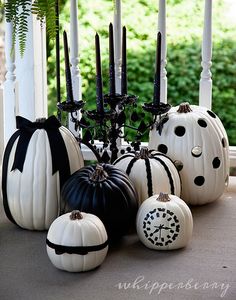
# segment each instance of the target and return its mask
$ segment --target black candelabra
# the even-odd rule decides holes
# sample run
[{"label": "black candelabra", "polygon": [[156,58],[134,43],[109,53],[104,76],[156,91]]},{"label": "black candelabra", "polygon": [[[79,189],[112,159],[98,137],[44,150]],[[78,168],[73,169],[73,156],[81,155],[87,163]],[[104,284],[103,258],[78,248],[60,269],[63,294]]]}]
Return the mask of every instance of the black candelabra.
[{"label": "black candelabra", "polygon": [[[156,123],[158,116],[157,128],[160,132],[167,116],[164,114],[168,112],[171,106],[160,101],[161,47],[161,32],[157,33],[157,41],[155,71],[153,101],[149,103],[145,103],[142,107],[143,110],[140,124],[136,127],[126,120],[130,119],[134,123],[141,119],[133,108],[137,107],[137,96],[128,94],[127,87],[127,71],[126,36],[126,28],[123,26],[122,37],[122,55],[121,78],[121,94],[116,93],[115,74],[114,49],[113,26],[111,23],[109,26],[109,93],[104,95],[103,91],[102,68],[101,64],[100,43],[99,35],[96,32],[95,39],[96,61],[96,110],[86,110],[84,107],[85,103],[82,101],[74,101],[73,96],[73,92],[69,60],[69,52],[66,32],[64,31],[65,74],[66,76],[67,100],[63,102],[58,102],[57,106],[59,111],[69,112],[72,122],[74,122],[76,131],[82,129],[82,133],[78,140],[88,146],[93,152],[99,162],[112,162],[118,157],[119,149],[117,143],[118,139],[126,139],[125,128],[129,128],[135,132],[134,140],[130,144],[129,150],[139,151],[142,138],[147,131]],[[146,125],[143,119],[146,111],[152,115],[152,120]],[[95,140],[101,141],[102,146],[100,152],[94,143]],[[81,112],[81,118],[77,118],[78,112]],[[129,118],[127,116],[129,113]]]}]

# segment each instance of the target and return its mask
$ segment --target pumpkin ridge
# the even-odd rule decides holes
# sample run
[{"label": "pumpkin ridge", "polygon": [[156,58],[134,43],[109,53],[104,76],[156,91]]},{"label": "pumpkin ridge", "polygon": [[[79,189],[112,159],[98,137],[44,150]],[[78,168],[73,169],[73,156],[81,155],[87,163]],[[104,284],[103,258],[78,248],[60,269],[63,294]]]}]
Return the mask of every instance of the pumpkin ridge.
[{"label": "pumpkin ridge", "polygon": [[128,165],[126,170],[126,174],[129,175],[130,175],[131,170],[133,166],[138,159],[135,157],[132,159],[131,160]]},{"label": "pumpkin ridge", "polygon": [[153,195],[152,180],[152,176],[150,163],[149,158],[145,158],[145,162],[147,177],[148,192],[148,196],[151,197]]},{"label": "pumpkin ridge", "polygon": [[17,224],[12,215],[10,209],[8,201],[7,190],[7,177],[9,160],[11,151],[14,144],[16,140],[19,136],[20,134],[20,130],[17,130],[11,137],[6,146],[4,153],[2,165],[2,194],[4,210],[7,217],[11,222],[17,225]]},{"label": "pumpkin ridge", "polygon": [[125,158],[129,157],[133,157],[135,156],[131,154],[133,153],[128,153],[126,154],[125,154],[116,159],[113,163],[113,165],[115,165],[119,162]]},{"label": "pumpkin ridge", "polygon": [[168,167],[165,162],[160,159],[156,157],[153,157],[153,159],[157,160],[164,168],[166,172],[169,179],[170,184],[171,188],[171,194],[173,194],[174,196],[175,192],[175,189],[173,179],[170,171]]}]

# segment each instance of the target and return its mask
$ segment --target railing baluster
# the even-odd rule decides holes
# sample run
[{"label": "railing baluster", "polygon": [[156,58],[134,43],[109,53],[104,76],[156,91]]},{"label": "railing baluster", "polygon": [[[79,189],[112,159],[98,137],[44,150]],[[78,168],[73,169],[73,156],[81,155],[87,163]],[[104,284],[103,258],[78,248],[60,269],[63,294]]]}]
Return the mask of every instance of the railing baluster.
[{"label": "railing baluster", "polygon": [[4,147],[12,134],[15,130],[16,126],[15,125],[15,108],[16,104],[15,99],[15,82],[16,78],[15,71],[15,53],[11,51],[12,49],[12,36],[13,28],[12,23],[6,22],[5,27],[5,48],[6,68],[6,72],[5,81],[3,85],[4,86],[3,95],[3,101],[4,99],[3,107],[3,119],[4,129],[3,133]]},{"label": "railing baluster", "polygon": [[211,109],[212,103],[212,81],[211,77],[212,75],[210,70],[212,63],[211,61],[212,57],[212,0],[205,0],[204,24],[203,34],[202,49],[202,61],[201,63],[202,69],[200,81],[199,98],[199,104],[200,106],[204,106],[210,109]]},{"label": "railing baluster", "polygon": [[158,22],[158,31],[160,31],[162,35],[161,55],[161,89],[160,96],[161,102],[166,103],[167,103],[167,75],[166,66],[167,62],[166,57],[166,0],[159,0]]}]

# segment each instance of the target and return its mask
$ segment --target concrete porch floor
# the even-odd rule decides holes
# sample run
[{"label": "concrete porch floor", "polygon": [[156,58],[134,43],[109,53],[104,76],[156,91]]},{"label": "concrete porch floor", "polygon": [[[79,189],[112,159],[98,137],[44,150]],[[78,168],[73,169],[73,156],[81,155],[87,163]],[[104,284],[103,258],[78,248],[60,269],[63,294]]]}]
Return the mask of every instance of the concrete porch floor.
[{"label": "concrete porch floor", "polygon": [[[136,234],[127,235],[116,245],[110,247],[107,258],[101,266],[95,270],[90,272],[73,274],[57,270],[50,262],[47,256],[45,244],[46,232],[33,232],[21,229],[12,224],[6,219],[1,202],[0,207],[0,300],[88,300],[97,299],[95,300],[127,299],[132,300],[173,299],[177,300],[218,299],[236,300],[236,177],[231,177],[229,187],[223,196],[214,203],[204,206],[191,208],[194,219],[194,228],[192,240],[185,249],[165,252],[152,251],[144,247],[139,241]],[[126,282],[126,289],[123,287]]]}]

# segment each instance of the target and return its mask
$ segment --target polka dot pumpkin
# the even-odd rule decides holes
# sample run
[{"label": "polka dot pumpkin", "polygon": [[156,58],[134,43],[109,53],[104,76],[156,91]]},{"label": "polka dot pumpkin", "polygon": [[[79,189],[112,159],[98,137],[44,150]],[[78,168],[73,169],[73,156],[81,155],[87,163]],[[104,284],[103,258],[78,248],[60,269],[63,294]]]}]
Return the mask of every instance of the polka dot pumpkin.
[{"label": "polka dot pumpkin", "polygon": [[180,173],[182,184],[182,191],[181,198],[189,204],[198,205],[209,203],[219,198],[223,194],[224,189],[228,182],[229,174],[228,139],[224,128],[219,118],[211,111],[203,107],[183,103],[178,107],[173,107],[168,114],[168,120],[164,125],[160,135],[155,126],[150,132],[149,149],[155,149],[169,156],[175,163]]}]

